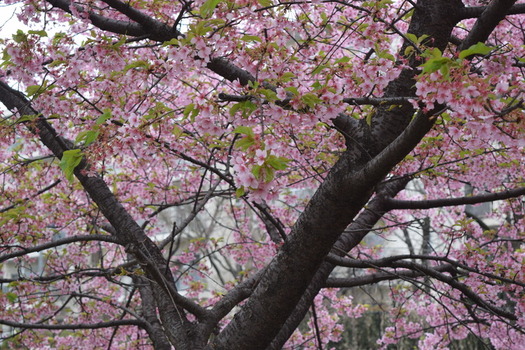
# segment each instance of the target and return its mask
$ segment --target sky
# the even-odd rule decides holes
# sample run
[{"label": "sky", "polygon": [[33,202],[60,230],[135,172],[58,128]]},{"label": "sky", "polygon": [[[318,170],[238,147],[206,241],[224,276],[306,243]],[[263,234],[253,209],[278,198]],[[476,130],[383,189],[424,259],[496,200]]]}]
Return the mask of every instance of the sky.
[{"label": "sky", "polygon": [[8,5],[2,4],[0,7],[0,37],[3,38],[10,36],[23,26],[18,20],[14,13],[20,5],[18,4]]}]

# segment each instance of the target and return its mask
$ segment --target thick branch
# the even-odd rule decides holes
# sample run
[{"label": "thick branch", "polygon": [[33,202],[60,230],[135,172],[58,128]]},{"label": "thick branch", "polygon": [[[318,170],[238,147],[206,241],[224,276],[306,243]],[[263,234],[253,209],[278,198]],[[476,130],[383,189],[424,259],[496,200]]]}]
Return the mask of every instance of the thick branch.
[{"label": "thick branch", "polygon": [[129,3],[125,3],[118,0],[102,0],[102,1],[139,24],[146,28],[153,34],[151,38],[155,40],[161,41],[165,41],[182,36],[183,35],[174,28],[167,25],[151,17],[132,7]]},{"label": "thick branch", "polygon": [[249,297],[257,284],[259,279],[263,272],[262,269],[255,274],[247,279],[238,284],[224,296],[221,300],[216,303],[211,311],[211,314],[209,320],[209,324],[214,324],[220,320],[224,317],[235,307],[242,301]]},{"label": "thick branch", "polygon": [[[156,297],[159,307],[160,314],[164,322],[170,325],[167,329],[183,348],[191,349],[192,340],[186,328],[192,326],[185,318],[183,308],[193,313],[199,318],[203,318],[206,312],[203,308],[178,293],[175,288],[175,282],[171,273],[166,267],[167,263],[158,247],[150,239],[117,199],[102,178],[98,176],[86,176],[84,171],[90,168],[84,158],[74,171],[76,177],[110,223],[115,229],[116,236],[120,241],[127,242],[126,250],[137,258],[146,274],[161,288],[155,288]],[[57,158],[61,159],[64,151],[68,150],[67,141],[60,137],[49,123],[39,113],[32,109],[28,100],[19,92],[11,88],[5,83],[0,81],[0,101],[10,110],[16,110],[22,115],[34,115],[38,116],[33,124],[27,124],[30,131],[37,136],[40,140]]]},{"label": "thick branch", "polygon": [[499,22],[504,19],[508,12],[516,2],[516,0],[492,0],[488,6],[484,10],[479,17],[474,26],[462,43],[458,48],[458,51],[462,51],[479,42],[485,42]]},{"label": "thick branch", "polygon": [[[459,15],[460,19],[477,18],[481,16],[485,11],[487,8],[487,6],[480,6],[476,7],[466,7],[461,11]],[[524,14],[525,12],[525,4],[515,4],[508,9],[506,14],[509,15]]]},{"label": "thick branch", "polygon": [[[360,213],[354,222],[352,222],[341,236],[332,249],[333,254],[343,255],[355,247],[374,227],[387,211],[383,203],[385,198],[392,197],[402,190],[408,182],[410,178],[402,178],[389,181],[378,187],[376,197],[367,204],[367,209]],[[281,328],[278,335],[274,338],[268,349],[277,350],[282,349],[285,343],[299,325],[304,318],[312,303],[315,297],[325,285],[327,279],[335,266],[328,261],[324,261],[316,273],[307,289],[303,295],[292,313]]]},{"label": "thick branch", "polygon": [[[92,24],[102,30],[118,34],[140,37],[149,35],[150,33],[144,28],[140,24],[131,22],[112,19],[96,14],[92,12],[88,12],[89,17],[88,17]],[[70,9],[71,3],[69,0],[45,0],[53,6],[59,8],[67,13],[72,14]],[[81,12],[85,11],[83,7],[79,5],[73,5]]]},{"label": "thick branch", "polygon": [[160,321],[157,316],[156,304],[153,295],[151,283],[143,277],[134,275],[132,278],[139,291],[141,298],[142,312],[143,316],[150,326],[146,330],[153,343],[155,350],[170,350],[172,347],[164,332]]}]

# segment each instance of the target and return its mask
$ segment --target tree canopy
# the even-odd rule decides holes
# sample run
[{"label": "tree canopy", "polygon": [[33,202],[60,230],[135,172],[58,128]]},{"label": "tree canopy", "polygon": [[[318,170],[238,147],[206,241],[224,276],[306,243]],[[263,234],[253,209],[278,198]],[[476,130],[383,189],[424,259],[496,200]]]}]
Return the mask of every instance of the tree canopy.
[{"label": "tree canopy", "polygon": [[[386,328],[377,346],[386,348],[406,337],[417,339],[420,349],[445,349],[451,341],[473,335],[490,349],[520,349],[525,340],[524,166],[525,2],[513,0],[383,0],[377,1],[167,0],[1,0],[3,6],[18,4],[19,31],[0,40],[0,101],[5,107],[0,113],[0,284],[0,317],[5,345],[30,348],[60,348],[249,349],[323,349],[341,339],[343,318],[360,317],[371,305],[351,301],[353,289],[378,283],[389,287],[391,327]],[[487,212],[480,214],[474,205],[496,201]],[[405,242],[396,251],[387,249],[397,235]]]}]

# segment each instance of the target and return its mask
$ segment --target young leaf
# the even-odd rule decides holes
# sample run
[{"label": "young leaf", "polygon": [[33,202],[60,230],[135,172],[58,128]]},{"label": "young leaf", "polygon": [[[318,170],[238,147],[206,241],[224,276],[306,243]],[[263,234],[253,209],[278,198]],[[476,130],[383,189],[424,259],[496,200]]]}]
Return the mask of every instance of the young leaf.
[{"label": "young leaf", "polygon": [[218,4],[219,4],[220,0],[206,0],[200,8],[200,13],[203,18],[207,18],[211,16],[213,13]]},{"label": "young leaf", "polygon": [[274,169],[277,170],[284,170],[287,168],[288,164],[291,160],[283,157],[279,157],[272,155],[271,155],[266,159],[266,163]]},{"label": "young leaf", "polygon": [[460,59],[464,59],[470,56],[475,55],[482,55],[484,56],[490,53],[494,48],[488,46],[481,42],[479,42],[476,44],[471,46],[467,49],[462,51],[458,54]]},{"label": "young leaf", "polygon": [[245,189],[244,186],[240,186],[242,187],[236,189],[235,194],[237,198],[238,198],[242,197],[245,193]]},{"label": "young leaf", "polygon": [[252,41],[262,42],[262,39],[260,37],[252,35],[245,35],[241,37],[240,40],[245,41],[247,42]]},{"label": "young leaf", "polygon": [[104,113],[98,117],[95,123],[98,126],[104,124],[105,122],[111,118],[111,111],[108,109],[104,109]]},{"label": "young leaf", "polygon": [[73,150],[68,150],[63,152],[63,155],[59,165],[65,174],[66,178],[69,182],[73,182],[73,174],[74,170],[80,163],[82,159],[83,155],[80,149],[75,149]]},{"label": "young leaf", "polygon": [[89,130],[81,132],[77,135],[75,142],[78,143],[83,141],[84,142],[84,146],[87,146],[94,142],[97,138],[99,134],[99,131],[92,130]]},{"label": "young leaf", "polygon": [[251,127],[243,126],[238,126],[232,131],[235,133],[244,134],[251,137],[254,137],[254,133]]}]

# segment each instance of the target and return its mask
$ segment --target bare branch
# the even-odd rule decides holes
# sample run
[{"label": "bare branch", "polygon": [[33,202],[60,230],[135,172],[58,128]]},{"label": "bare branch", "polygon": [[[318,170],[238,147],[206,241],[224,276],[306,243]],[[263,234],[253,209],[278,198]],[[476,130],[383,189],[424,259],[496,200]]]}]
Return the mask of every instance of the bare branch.
[{"label": "bare branch", "polygon": [[470,204],[476,204],[519,197],[525,195],[525,187],[494,193],[482,194],[473,196],[452,198],[448,198],[416,201],[404,200],[398,200],[390,198],[385,199],[387,205],[391,210],[396,209],[428,209],[441,207],[465,205]]},{"label": "bare branch", "polygon": [[103,241],[117,244],[121,244],[118,239],[118,237],[116,237],[105,235],[89,234],[91,235],[83,235],[68,237],[60,239],[50,242],[26,248],[18,246],[12,248],[20,250],[12,253],[0,255],[0,263],[13,258],[23,256],[33,252],[38,252],[63,245],[77,242],[98,241]]},{"label": "bare branch", "polygon": [[[396,268],[402,268],[412,270],[422,276],[427,276],[432,277],[447,284],[453,288],[458,290],[475,303],[485,309],[497,315],[513,320],[517,319],[513,313],[500,309],[484,300],[469,287],[455,279],[456,278],[442,273],[443,272],[451,272],[455,275],[455,268],[449,264],[439,265],[439,267],[430,267],[410,261],[398,261],[389,265],[389,267]],[[375,274],[371,277],[365,276],[359,282],[367,280],[371,283],[376,283],[382,280],[389,279],[388,275],[397,275],[397,272],[384,272],[379,274]],[[356,263],[356,259],[351,259],[333,256],[328,259],[333,263],[337,262],[337,265],[341,266],[354,267]],[[342,283],[336,284],[334,279],[327,283],[327,287],[343,287]],[[355,286],[352,278],[346,280],[349,286]]]},{"label": "bare branch", "polygon": [[16,328],[35,329],[60,330],[73,329],[94,329],[107,328],[121,326],[138,326],[142,328],[147,327],[144,321],[133,319],[118,320],[112,321],[102,322],[90,324],[81,323],[77,324],[49,324],[29,323],[17,322],[1,319],[0,320],[0,324]]},{"label": "bare branch", "polygon": [[397,105],[410,104],[410,100],[414,100],[416,98],[409,96],[403,97],[380,97],[382,98],[369,97],[344,98],[343,101],[344,102],[351,105],[371,105],[375,106],[384,105]]},{"label": "bare branch", "polygon": [[[401,271],[393,271],[373,273],[362,276],[347,278],[328,278],[324,287],[327,288],[350,288],[378,283],[383,281],[403,279],[411,279],[425,276],[425,273],[418,271],[403,270]],[[450,265],[443,264],[433,267],[437,271],[446,270],[450,269]]]},{"label": "bare branch", "polygon": [[[28,201],[40,195],[41,194],[46,192],[59,184],[62,180],[60,179],[58,179],[51,184],[40,190],[36,193],[30,197],[27,197],[22,200],[24,201]],[[18,202],[17,204],[13,204],[4,208],[0,209],[0,213],[2,213],[14,208],[18,205],[20,204]]]}]

